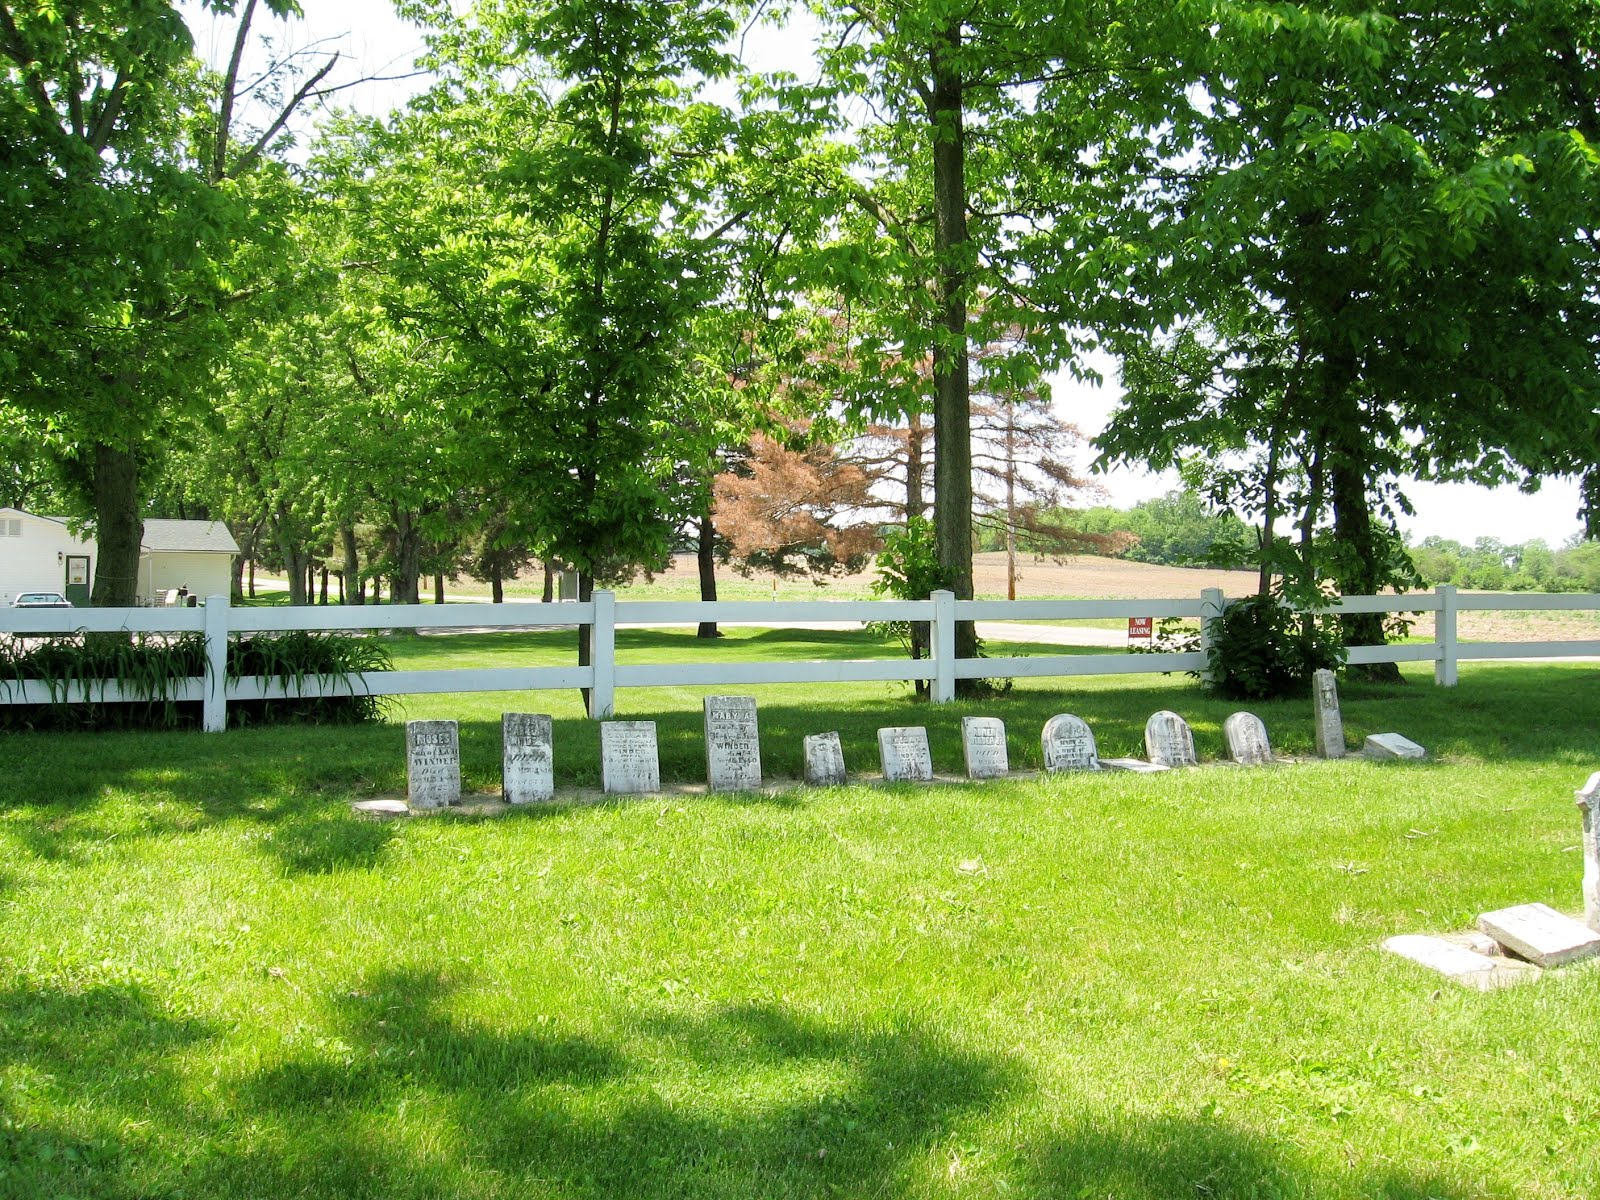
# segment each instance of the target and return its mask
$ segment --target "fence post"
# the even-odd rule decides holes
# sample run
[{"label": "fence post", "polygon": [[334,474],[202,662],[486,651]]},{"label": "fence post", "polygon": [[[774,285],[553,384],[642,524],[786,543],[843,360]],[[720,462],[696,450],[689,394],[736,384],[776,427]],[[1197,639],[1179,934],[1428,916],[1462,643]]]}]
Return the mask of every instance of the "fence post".
[{"label": "fence post", "polygon": [[610,718],[614,712],[615,680],[615,599],[613,591],[596,590],[591,594],[594,613],[591,631],[591,663],[593,670],[593,680],[589,695],[589,717],[596,720]]},{"label": "fence post", "polygon": [[222,732],[226,727],[226,679],[229,621],[229,597],[222,595],[213,595],[206,598],[204,613],[204,637],[206,656],[206,671],[204,680],[203,729],[207,733]]},{"label": "fence post", "polygon": [[930,642],[930,650],[935,670],[930,696],[935,703],[947,703],[955,699],[955,594],[947,589],[932,592],[931,598],[934,608]]},{"label": "fence post", "polygon": [[1210,662],[1210,652],[1216,637],[1216,624],[1222,617],[1227,602],[1220,588],[1207,588],[1202,590],[1200,600],[1200,649],[1207,659],[1200,671],[1200,680],[1209,685],[1215,678]]},{"label": "fence post", "polygon": [[1437,649],[1435,665],[1435,681],[1437,686],[1452,687],[1458,684],[1457,631],[1458,597],[1456,585],[1442,584],[1434,588],[1440,604],[1435,617],[1435,634],[1434,639]]}]

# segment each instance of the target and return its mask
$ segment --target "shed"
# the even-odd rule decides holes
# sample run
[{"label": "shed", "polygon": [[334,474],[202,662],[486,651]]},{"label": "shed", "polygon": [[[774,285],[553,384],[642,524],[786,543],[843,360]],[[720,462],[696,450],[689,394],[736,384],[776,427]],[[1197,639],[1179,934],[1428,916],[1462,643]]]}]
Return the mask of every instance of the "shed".
[{"label": "shed", "polygon": [[[92,538],[74,536],[65,518],[45,516],[0,506],[0,606],[22,591],[60,591],[75,604],[88,604],[99,550]],[[137,586],[139,603],[153,603],[159,593],[186,585],[190,592],[202,597],[230,592],[232,559],[240,550],[226,526],[219,521],[145,519]]]}]

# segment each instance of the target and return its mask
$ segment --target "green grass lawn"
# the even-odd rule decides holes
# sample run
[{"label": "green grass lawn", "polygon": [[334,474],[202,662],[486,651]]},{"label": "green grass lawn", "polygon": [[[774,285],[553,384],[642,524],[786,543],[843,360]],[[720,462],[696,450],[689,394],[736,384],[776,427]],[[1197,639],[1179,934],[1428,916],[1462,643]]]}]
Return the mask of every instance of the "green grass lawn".
[{"label": "green grass lawn", "polygon": [[[403,788],[403,715],[460,718],[468,787],[493,787],[501,707],[553,713],[559,784],[593,783],[599,734],[569,695],[414,697],[381,726],[161,734],[9,735],[0,787],[0,1196],[157,1197],[924,1197],[1593,1197],[1600,1192],[1600,968],[1573,968],[1495,995],[1462,991],[1377,948],[1390,933],[1459,930],[1488,908],[1536,900],[1570,912],[1580,905],[1575,789],[1600,762],[1600,678],[1591,666],[1465,666],[1460,688],[1345,686],[1348,736],[1397,729],[1430,748],[1428,764],[1336,763],[891,788],[868,786],[554,806],[493,819],[357,820],[351,799]],[[989,702],[925,708],[887,684],[757,689],[768,775],[796,775],[802,734],[839,728],[852,770],[871,769],[878,725],[927,723],[938,769],[959,771],[959,718],[978,711],[1006,718],[1014,767],[1036,766],[1042,721],[1065,710],[1090,720],[1106,755],[1134,753],[1147,714],[1170,707],[1192,720],[1203,758],[1218,758],[1227,705],[1177,676],[1026,685]],[[666,632],[623,632],[622,658],[868,652],[841,638],[747,631],[711,645]],[[700,778],[699,691],[620,691],[619,716],[656,719],[669,781]],[[553,638],[396,637],[396,665],[505,664],[567,653]],[[1280,749],[1308,753],[1312,736],[1308,701],[1258,707]]]}]

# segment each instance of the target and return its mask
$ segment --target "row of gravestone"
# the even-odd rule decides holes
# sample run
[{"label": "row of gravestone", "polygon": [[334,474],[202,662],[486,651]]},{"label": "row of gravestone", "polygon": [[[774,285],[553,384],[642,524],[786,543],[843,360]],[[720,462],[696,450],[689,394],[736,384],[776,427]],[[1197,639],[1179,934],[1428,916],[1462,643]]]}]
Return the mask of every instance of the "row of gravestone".
[{"label": "row of gravestone", "polygon": [[[1086,721],[1063,713],[1048,720],[1040,738],[1046,771],[1099,770],[1102,766],[1150,772],[1198,764],[1192,733],[1181,715],[1163,710],[1151,716],[1145,727],[1146,759],[1100,759],[1094,735]],[[749,697],[715,696],[703,699],[707,780],[713,790],[754,790],[763,784],[755,699]],[[461,797],[459,731],[453,720],[407,722],[408,802],[412,808],[431,809],[458,803]],[[544,714],[505,713],[502,722],[504,800],[513,804],[543,802],[554,797],[552,719]],[[648,794],[661,790],[655,722],[611,721],[601,725],[602,785],[607,794]],[[934,777],[926,727],[891,727],[878,730],[881,775],[886,782],[927,782]],[[970,779],[993,779],[1009,772],[1005,723],[994,717],[962,718],[963,763]],[[1274,761],[1266,730],[1258,717],[1241,711],[1228,717],[1223,727],[1230,760],[1244,766]],[[805,781],[823,786],[846,783],[847,777],[839,734],[831,732],[804,737]],[[1319,743],[1326,728],[1338,729],[1331,743],[1344,753],[1335,691],[1330,709],[1319,687],[1318,719]]]}]

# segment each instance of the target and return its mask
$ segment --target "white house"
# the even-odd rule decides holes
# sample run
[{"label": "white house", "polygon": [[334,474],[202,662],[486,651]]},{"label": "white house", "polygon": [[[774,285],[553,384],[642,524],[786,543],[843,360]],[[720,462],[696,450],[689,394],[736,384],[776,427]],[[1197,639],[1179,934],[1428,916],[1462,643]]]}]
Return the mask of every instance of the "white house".
[{"label": "white house", "polygon": [[[13,508],[0,507],[0,606],[22,591],[60,591],[75,604],[88,603],[98,556],[95,542],[74,536],[64,519],[37,515]],[[186,586],[189,592],[202,597],[230,592],[232,559],[240,550],[224,524],[210,521],[149,519],[145,520],[137,587],[140,603],[152,603],[160,593]]]}]

